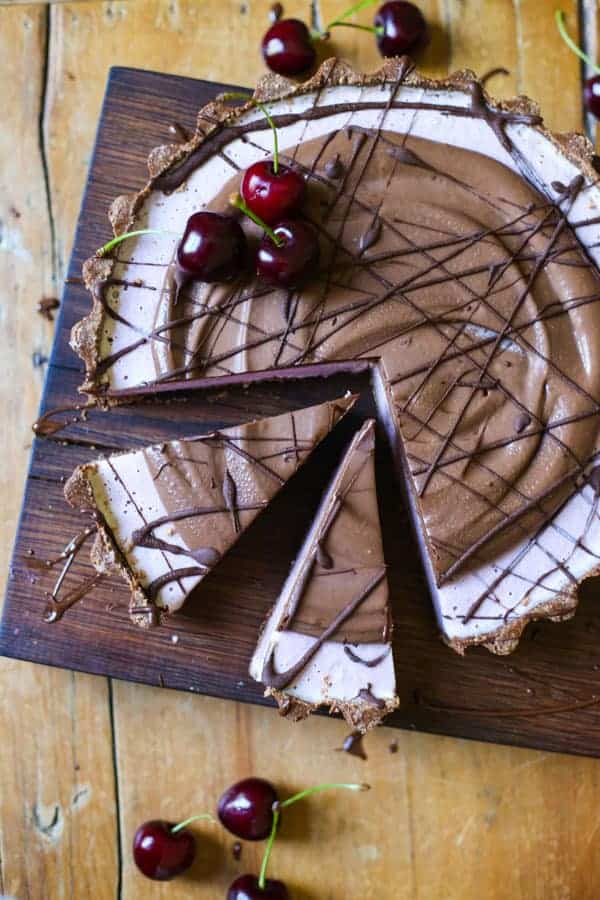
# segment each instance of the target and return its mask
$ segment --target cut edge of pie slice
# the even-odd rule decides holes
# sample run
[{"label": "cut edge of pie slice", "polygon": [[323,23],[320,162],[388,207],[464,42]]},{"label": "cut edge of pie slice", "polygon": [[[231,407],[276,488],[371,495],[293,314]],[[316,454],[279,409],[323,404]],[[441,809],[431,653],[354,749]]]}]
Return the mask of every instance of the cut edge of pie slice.
[{"label": "cut edge of pie slice", "polygon": [[398,706],[391,636],[392,631],[387,580],[376,491],[374,458],[375,438],[374,420],[367,420],[351,441],[323,497],[315,517],[278,599],[267,619],[250,666],[250,675],[265,686],[265,694],[275,698],[282,713],[296,720],[304,718],[320,706],[328,707],[330,712],[339,712],[353,729],[365,731],[378,724]]},{"label": "cut edge of pie slice", "polygon": [[[573,618],[577,610],[579,587],[588,578],[600,576],[600,566],[595,567],[581,582],[571,581],[561,590],[553,594],[549,600],[533,604],[517,617],[508,617],[499,624],[495,623],[487,630],[466,637],[450,630],[447,614],[456,594],[464,582],[459,578],[439,587],[431,560],[431,549],[403,443],[399,438],[393,412],[395,404],[378,366],[372,369],[372,386],[380,421],[389,441],[398,482],[412,526],[412,531],[418,547],[421,562],[443,642],[462,657],[470,647],[482,646],[491,653],[500,656],[510,655],[516,649],[523,633],[528,625],[541,620],[548,620],[555,623],[565,622]],[[599,496],[600,492],[591,486],[594,469],[583,484],[582,492],[562,507],[561,514],[575,515],[590,516],[586,506],[590,498],[580,499],[586,490],[593,496]],[[482,596],[485,591],[481,586],[474,593]],[[466,578],[473,577],[467,572]]]},{"label": "cut edge of pie slice", "polygon": [[142,628],[158,623],[161,612],[173,613],[182,606],[191,592],[213,568],[358,399],[348,392],[344,397],[198,436],[164,442],[140,449],[107,456],[77,467],[63,489],[69,504],[94,518],[99,529],[91,551],[91,561],[99,572],[121,574],[131,589],[130,616]]}]

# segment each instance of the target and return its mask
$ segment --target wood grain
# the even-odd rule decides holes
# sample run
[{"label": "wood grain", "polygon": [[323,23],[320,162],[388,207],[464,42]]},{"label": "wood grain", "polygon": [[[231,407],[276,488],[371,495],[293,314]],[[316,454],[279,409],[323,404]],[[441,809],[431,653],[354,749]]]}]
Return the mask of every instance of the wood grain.
[{"label": "wood grain", "polygon": [[[18,711],[24,705],[28,712],[28,732],[51,760],[69,759],[70,715],[45,715],[46,697],[67,695],[52,688],[55,678],[90,686],[80,705],[108,717],[105,680],[20,664],[3,662],[0,725],[4,739],[0,788],[2,823],[0,892],[41,899],[50,896],[151,898],[166,896],[167,888],[144,881],[130,866],[129,844],[134,827],[149,814],[183,815],[207,807],[225,784],[252,771],[267,775],[292,788],[331,775],[371,780],[377,806],[361,807],[363,797],[323,798],[285,827],[293,832],[275,850],[273,873],[289,876],[296,898],[366,897],[375,900],[414,898],[465,900],[591,900],[598,895],[600,877],[597,847],[598,762],[409,733],[398,734],[399,753],[387,753],[392,732],[385,728],[368,740],[368,763],[331,752],[344,731],[337,723],[316,720],[295,731],[268,710],[115,682],[113,688],[124,878],[120,893],[116,887],[115,862],[96,847],[116,847],[117,833],[113,818],[95,819],[95,798],[105,796],[111,816],[116,809],[110,792],[103,788],[110,737],[85,718],[74,742],[80,755],[84,744],[105,755],[87,769],[94,791],[84,817],[64,817],[88,839],[86,820],[96,840],[94,892],[78,856],[70,862],[64,831],[55,843],[40,843],[26,813],[38,799],[38,758],[24,761]],[[263,70],[256,49],[269,3],[225,4],[216,0],[102,3],[93,0],[51,6],[45,134],[60,273],[64,273],[108,65],[138,65],[206,78],[250,84]],[[548,0],[429,0],[422,6],[439,27],[424,60],[426,70],[435,74],[466,65],[479,71],[501,64],[512,70],[510,78],[496,77],[488,86],[499,97],[520,89],[538,97],[552,126],[569,129],[581,114],[578,67],[554,41]],[[4,188],[5,159],[15,157],[12,135],[24,144],[6,182],[14,193],[31,188],[26,227],[37,231],[38,249],[47,246],[47,203],[35,177],[39,158],[37,131],[44,55],[42,43],[22,49],[21,23],[34,15],[43,37],[45,7],[0,9],[2,64],[15,73],[2,108],[0,177]],[[31,313],[39,291],[40,266],[1,273],[11,292],[2,307],[2,346],[12,346],[2,363],[13,366],[1,400],[12,403],[7,434],[21,427],[24,440],[12,439],[9,471],[3,489],[3,553],[8,551],[26,460],[23,451],[40,381],[31,371],[30,353],[50,330]],[[169,896],[220,897],[234,862],[227,856],[197,871],[206,880],[169,885]],[[370,70],[379,64],[372,44],[342,29],[336,41],[342,54]],[[257,864],[258,847],[244,848],[243,869]],[[561,73],[537,78],[535,67],[542,60]],[[286,4],[288,12],[309,17],[309,3]],[[525,16],[528,44],[517,38],[518,15]],[[20,107],[28,90],[37,97],[33,112]],[[594,625],[589,624],[590,655],[597,644]],[[150,754],[140,748],[140,733],[150,742]],[[57,794],[47,790],[42,801],[50,806]],[[427,672],[429,659],[419,660],[420,671]],[[594,610],[591,598],[582,613]],[[14,334],[22,339],[14,352]],[[343,2],[328,7],[338,13]],[[452,677],[460,684],[461,668]],[[575,5],[561,3],[571,13]]]},{"label": "wood grain", "polygon": [[[106,681],[59,670],[44,670],[4,660],[0,672],[0,732],[3,741],[0,756],[0,893],[20,897],[73,897],[75,882],[80,896],[113,897],[118,876],[115,798],[113,777],[110,714]],[[37,126],[43,106],[47,11],[40,6],[0,9],[3,66],[0,87],[2,122],[0,133],[0,282],[3,286],[1,317],[3,377],[0,386],[4,464],[0,473],[1,516],[0,521],[0,548],[2,580],[6,571],[31,436],[31,422],[35,415],[44,367],[33,368],[32,354],[48,355],[52,329],[35,311],[39,297],[57,292],[53,263],[43,153]],[[90,858],[89,847],[93,841],[96,850]]]}]

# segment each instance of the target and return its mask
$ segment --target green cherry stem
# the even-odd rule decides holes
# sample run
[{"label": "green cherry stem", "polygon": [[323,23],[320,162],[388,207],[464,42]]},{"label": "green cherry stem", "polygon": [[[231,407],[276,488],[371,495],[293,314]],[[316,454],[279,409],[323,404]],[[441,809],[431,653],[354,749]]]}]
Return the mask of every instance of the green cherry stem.
[{"label": "green cherry stem", "polygon": [[103,257],[123,241],[129,238],[146,234],[170,235],[175,233],[154,229],[141,229],[124,233],[115,237],[104,245],[96,252],[96,256]]},{"label": "green cherry stem", "polygon": [[359,792],[370,790],[370,785],[363,783],[327,783],[315,786],[306,789],[277,804],[277,808],[280,810],[290,806],[298,801],[314,794],[333,789],[344,789]]},{"label": "green cherry stem", "polygon": [[374,4],[380,2],[380,0],[360,0],[360,2],[355,4],[333,20],[327,25],[323,32],[316,32],[312,35],[318,39],[322,39],[334,27],[348,27],[358,29],[372,33],[379,34],[383,33],[383,27],[377,27],[347,22],[346,20],[353,15]]},{"label": "green cherry stem", "polygon": [[263,856],[258,882],[259,889],[264,891],[266,883],[266,874],[269,861],[277,833],[280,819],[280,814],[278,810],[274,810],[272,827]]},{"label": "green cherry stem", "polygon": [[598,74],[600,74],[600,67],[591,61],[590,57],[576,44],[567,31],[565,21],[565,13],[558,8],[555,12],[555,19],[557,27],[561,37],[566,44],[574,53],[594,70]]},{"label": "green cherry stem", "polygon": [[363,783],[325,783],[304,790],[295,794],[283,801],[278,802],[273,805],[273,821],[271,830],[264,853],[259,876],[258,885],[260,890],[265,890],[267,868],[277,833],[279,825],[281,810],[288,807],[301,800],[314,794],[334,789],[344,789],[354,791],[365,791],[370,789],[370,785]]},{"label": "green cherry stem", "polygon": [[216,824],[215,818],[211,814],[205,813],[207,814],[202,814],[191,817],[179,823],[171,828],[171,833],[175,834],[182,830],[192,823],[197,821],[204,820],[210,821],[212,824]]},{"label": "green cherry stem", "polygon": [[272,118],[265,105],[251,96],[240,92],[230,92],[220,96],[222,100],[245,99],[261,110],[267,121],[272,131],[273,137],[273,171],[276,176],[279,170],[279,150],[277,129]]},{"label": "green cherry stem", "polygon": [[265,232],[278,248],[284,243],[282,239],[276,235],[272,228],[268,225],[248,207],[240,195],[234,192],[229,199],[229,203],[241,211]]},{"label": "green cherry stem", "polygon": [[334,22],[328,27],[327,31],[334,27],[345,27],[363,30],[364,31],[378,35],[383,33],[384,30],[382,26],[377,27],[364,25],[356,23],[344,22]]}]

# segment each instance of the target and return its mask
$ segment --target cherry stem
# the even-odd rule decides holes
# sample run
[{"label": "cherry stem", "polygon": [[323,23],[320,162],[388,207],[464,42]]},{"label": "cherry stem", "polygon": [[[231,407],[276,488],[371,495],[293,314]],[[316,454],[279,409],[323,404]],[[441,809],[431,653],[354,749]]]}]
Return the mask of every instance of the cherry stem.
[{"label": "cherry stem", "polygon": [[377,35],[383,34],[384,30],[383,26],[379,26],[377,27],[364,25],[356,23],[344,22],[334,22],[329,26],[327,30],[328,30],[334,27],[345,27],[363,30]]},{"label": "cherry stem", "polygon": [[279,157],[278,136],[277,129],[271,116],[264,104],[258,101],[251,96],[240,92],[230,92],[222,95],[222,100],[245,99],[261,110],[267,121],[273,133],[273,166],[274,174],[277,175],[279,170]]},{"label": "cherry stem", "polygon": [[123,241],[129,238],[147,234],[155,234],[162,235],[175,233],[154,229],[141,229],[122,234],[115,237],[104,245],[96,252],[96,256],[100,257],[104,256]]},{"label": "cherry stem", "polygon": [[325,783],[304,790],[277,804],[279,810],[290,806],[298,801],[314,794],[333,789],[344,789],[354,791],[365,791],[370,790],[370,785],[363,783]]},{"label": "cherry stem", "polygon": [[280,817],[280,813],[276,810],[274,810],[272,827],[263,856],[258,882],[258,886],[260,890],[264,890],[266,883],[266,873],[270,857],[277,833]]},{"label": "cherry stem", "polygon": [[284,241],[276,235],[272,228],[265,223],[260,217],[249,208],[239,194],[232,194],[229,200],[230,204],[241,211],[257,225],[265,231],[265,232],[277,247],[283,246]]},{"label": "cherry stem", "polygon": [[202,814],[193,816],[179,823],[171,828],[171,834],[175,834],[182,830],[195,821],[204,820],[210,821],[211,823],[216,824],[215,818],[210,814]]},{"label": "cherry stem", "polygon": [[273,821],[271,830],[264,853],[259,876],[258,885],[260,890],[264,890],[266,883],[266,872],[278,829],[280,818],[280,811],[311,795],[325,791],[335,789],[344,789],[354,791],[365,791],[370,789],[369,785],[364,783],[360,784],[356,783],[325,783],[304,790],[291,796],[287,799],[273,804]]},{"label": "cherry stem", "polygon": [[555,19],[557,27],[561,37],[566,44],[574,53],[594,70],[598,74],[600,74],[600,67],[591,61],[590,57],[576,44],[567,31],[565,21],[565,13],[561,10],[557,9],[555,12]]},{"label": "cherry stem", "polygon": [[355,4],[333,20],[328,24],[323,32],[316,36],[321,37],[329,32],[330,28],[341,26],[355,28],[377,34],[383,33],[383,27],[376,28],[372,26],[361,25],[347,22],[346,20],[363,9],[371,6],[381,1],[379,0],[360,0],[360,2]]}]

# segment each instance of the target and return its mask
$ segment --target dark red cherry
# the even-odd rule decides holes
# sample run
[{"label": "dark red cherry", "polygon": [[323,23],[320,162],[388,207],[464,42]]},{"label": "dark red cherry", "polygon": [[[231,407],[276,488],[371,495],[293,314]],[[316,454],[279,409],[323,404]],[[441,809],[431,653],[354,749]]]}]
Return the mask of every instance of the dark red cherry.
[{"label": "dark red cherry", "polygon": [[237,878],[231,885],[228,891],[227,900],[289,900],[290,895],[284,883],[277,880],[266,879],[264,889],[259,888],[259,880],[255,875],[246,874]]},{"label": "dark red cherry", "polygon": [[152,820],[140,825],[135,834],[133,844],[133,855],[135,863],[141,872],[150,879],[162,881],[170,880],[188,869],[194,860],[196,849],[196,842],[193,834],[185,828],[175,834],[171,831],[175,824],[162,820]]},{"label": "dark red cherry", "polygon": [[279,799],[276,790],[270,783],[263,779],[251,777],[236,783],[226,790],[221,797],[218,804],[218,816],[224,826],[236,836],[246,840],[263,840],[269,836],[273,822],[273,815],[272,806]]},{"label": "dark red cherry", "polygon": [[302,175],[290,168],[279,164],[277,173],[275,173],[272,160],[264,160],[256,163],[249,167],[244,174],[241,186],[241,195],[247,206],[267,224],[272,225],[299,209],[303,202],[306,192],[306,183]]},{"label": "dark red cherry", "polygon": [[596,75],[586,80],[584,84],[584,98],[586,109],[599,119],[600,117],[600,75]]},{"label": "dark red cherry", "polygon": [[313,67],[316,59],[316,53],[309,30],[303,22],[297,19],[291,18],[277,20],[265,34],[262,41],[262,52],[265,63],[273,71],[281,75],[292,76],[306,72]]},{"label": "dark red cherry", "polygon": [[266,233],[260,243],[257,255],[257,274],[274,284],[285,287],[295,287],[313,275],[317,269],[319,258],[319,244],[316,233],[311,225],[301,220],[287,219],[278,223],[273,230],[282,243],[278,247]]},{"label": "dark red cherry", "polygon": [[177,260],[180,273],[185,279],[213,282],[225,281],[237,276],[243,268],[246,252],[246,238],[238,221],[231,216],[210,212],[196,212],[188,219],[184,233],[177,250]]},{"label": "dark red cherry", "polygon": [[399,56],[426,44],[428,32],[426,22],[418,7],[411,3],[403,0],[391,0],[380,7],[376,14],[374,22],[376,29],[383,29],[376,37],[379,50],[382,56],[387,57]]}]

